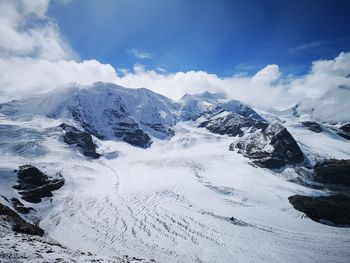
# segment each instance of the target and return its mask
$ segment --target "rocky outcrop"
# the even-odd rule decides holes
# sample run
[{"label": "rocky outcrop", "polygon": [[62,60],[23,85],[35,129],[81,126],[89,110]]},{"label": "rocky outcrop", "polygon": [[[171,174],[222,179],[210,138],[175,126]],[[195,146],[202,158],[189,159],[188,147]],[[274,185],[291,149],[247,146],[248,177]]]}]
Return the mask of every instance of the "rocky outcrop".
[{"label": "rocky outcrop", "polygon": [[118,140],[124,141],[134,146],[144,148],[148,148],[152,143],[150,135],[160,139],[166,139],[173,136],[174,132],[171,128],[177,121],[177,117],[176,113],[178,105],[165,97],[145,89],[127,89],[111,84],[100,83],[89,89],[76,91],[76,92],[69,104],[68,109],[75,121],[79,122],[85,131],[101,139]]},{"label": "rocky outcrop", "polygon": [[59,127],[63,129],[64,133],[62,136],[63,141],[68,144],[71,145],[76,145],[76,146],[85,156],[97,159],[101,156],[100,154],[96,152],[97,146],[93,143],[92,136],[88,133],[84,131],[81,131],[74,127],[64,123],[62,123]]},{"label": "rocky outcrop", "polygon": [[[251,159],[257,165],[268,168],[280,168],[288,164],[298,164],[304,160],[304,155],[294,139],[287,129],[278,123],[269,124],[267,121],[253,110],[247,106],[242,106],[238,107],[237,103],[232,105],[228,104],[225,108],[216,108],[210,112],[205,113],[203,116],[206,120],[200,123],[199,127],[203,127],[216,134],[241,137],[234,143],[230,145],[230,150],[238,149],[238,152]],[[228,112],[229,109],[236,112]]]},{"label": "rocky outcrop", "polygon": [[350,197],[342,194],[335,194],[337,195],[325,196],[307,196],[295,195],[288,198],[293,207],[299,211],[304,213],[311,219],[317,222],[330,225],[339,226],[345,226],[350,227]]},{"label": "rocky outcrop", "polygon": [[215,116],[201,123],[199,127],[205,127],[210,131],[214,133],[222,135],[237,136],[242,136],[248,128],[251,133],[260,129],[265,129],[268,125],[268,123],[264,121],[253,118],[243,116],[239,114],[235,113],[230,113],[225,116],[221,117],[217,117]]},{"label": "rocky outcrop", "polygon": [[17,172],[18,176],[18,184],[12,187],[18,190],[20,195],[21,195],[23,200],[33,203],[37,203],[41,202],[41,199],[45,197],[53,197],[52,191],[58,190],[60,188],[64,185],[64,179],[60,174],[56,174],[57,178],[49,178],[46,174],[42,172],[37,168],[31,165],[25,165],[21,166]]},{"label": "rocky outcrop", "polygon": [[161,138],[171,138],[175,134],[174,130],[173,130],[165,125],[161,123],[149,123],[142,121],[140,121],[141,126],[148,129],[152,129],[155,132],[159,132],[157,133],[162,134]]},{"label": "rocky outcrop", "polygon": [[108,110],[109,119],[109,123],[115,137],[119,138],[124,141],[134,146],[143,148],[147,148],[151,145],[152,141],[148,134],[144,132],[136,122],[129,116],[124,113],[119,112],[114,110]]},{"label": "rocky outcrop", "polygon": [[34,225],[27,222],[23,219],[14,211],[8,207],[0,203],[0,224],[9,227],[14,231],[19,233],[23,233],[25,234],[42,236],[44,235],[44,231],[40,228],[39,227]]},{"label": "rocky outcrop", "polygon": [[346,124],[341,126],[339,129],[345,132],[346,132],[350,133],[350,123],[348,123]]},{"label": "rocky outcrop", "polygon": [[338,135],[348,140],[350,140],[350,123],[343,125],[337,129],[336,130]]},{"label": "rocky outcrop", "polygon": [[350,160],[341,160],[332,159],[324,161],[323,161],[316,164],[314,168],[314,179],[319,182],[327,184],[333,184],[346,186],[350,186]]},{"label": "rocky outcrop", "polygon": [[[125,108],[119,100],[115,107],[117,108],[110,109],[106,109],[101,113],[101,117],[105,124],[101,127],[95,124],[96,120],[89,120],[92,118],[86,114],[86,112],[79,108],[73,108],[71,109],[74,119],[82,124],[82,127],[88,132],[92,134],[101,139],[116,138],[126,142],[134,146],[143,148],[147,148],[152,144],[151,139],[147,133],[142,130],[137,122],[127,113]],[[102,127],[105,131],[100,131]]]},{"label": "rocky outcrop", "polygon": [[27,214],[32,211],[36,211],[31,207],[25,207],[24,205],[19,199],[15,198],[11,198],[11,202],[13,206],[16,211],[22,214]]},{"label": "rocky outcrop", "polygon": [[303,126],[304,126],[308,129],[316,133],[319,133],[323,131],[322,127],[317,122],[311,121],[303,121],[305,122],[301,122]]},{"label": "rocky outcrop", "polygon": [[304,159],[303,153],[294,139],[287,129],[278,123],[274,123],[269,125],[266,129],[250,134],[241,138],[236,142],[230,145],[230,150],[238,149],[238,152],[251,159],[256,164],[262,167],[273,169],[274,168],[280,168],[289,164],[293,165],[301,163]]}]

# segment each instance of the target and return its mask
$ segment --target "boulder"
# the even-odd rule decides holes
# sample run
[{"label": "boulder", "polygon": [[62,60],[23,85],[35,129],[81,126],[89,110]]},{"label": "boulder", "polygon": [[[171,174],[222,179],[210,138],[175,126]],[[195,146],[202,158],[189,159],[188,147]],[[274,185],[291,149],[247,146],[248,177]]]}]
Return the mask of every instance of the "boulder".
[{"label": "boulder", "polygon": [[27,222],[23,219],[14,211],[8,207],[0,203],[0,219],[3,223],[4,224],[12,228],[12,230],[19,233],[23,233],[25,234],[42,236],[44,235],[44,231],[39,227],[34,225]]},{"label": "boulder", "polygon": [[274,123],[269,125],[266,129],[257,131],[241,138],[237,142],[230,144],[230,150],[238,149],[238,152],[251,159],[256,164],[262,167],[273,169],[282,167],[289,164],[294,165],[301,163],[304,159],[303,153],[294,139],[285,127],[277,123]]},{"label": "boulder", "polygon": [[76,145],[81,151],[85,156],[94,158],[96,159],[100,157],[101,155],[96,152],[97,146],[93,143],[92,136],[88,133],[84,131],[81,131],[74,127],[64,123],[63,122],[60,126],[64,131],[62,138],[64,142],[70,145]]},{"label": "boulder", "polygon": [[316,163],[314,167],[314,180],[315,180],[322,183],[329,184],[333,184],[346,186],[350,186],[350,160],[342,160],[330,159],[328,160]]},{"label": "boulder", "polygon": [[299,211],[304,213],[311,219],[317,222],[330,225],[337,226],[345,226],[350,227],[350,197],[346,195],[340,194],[337,194],[329,196],[307,196],[295,195],[288,198],[293,207]]},{"label": "boulder", "polygon": [[23,200],[33,203],[37,203],[41,202],[41,199],[45,197],[53,197],[52,191],[57,190],[64,185],[64,179],[60,174],[56,174],[58,178],[49,178],[46,174],[42,172],[37,168],[31,165],[24,165],[20,166],[17,172],[18,176],[18,184],[12,187],[18,190],[20,190],[19,193],[22,197]]},{"label": "boulder", "polygon": [[308,129],[316,133],[319,133],[323,131],[322,127],[317,122],[311,121],[303,121],[305,122],[301,122],[303,126],[304,126]]}]

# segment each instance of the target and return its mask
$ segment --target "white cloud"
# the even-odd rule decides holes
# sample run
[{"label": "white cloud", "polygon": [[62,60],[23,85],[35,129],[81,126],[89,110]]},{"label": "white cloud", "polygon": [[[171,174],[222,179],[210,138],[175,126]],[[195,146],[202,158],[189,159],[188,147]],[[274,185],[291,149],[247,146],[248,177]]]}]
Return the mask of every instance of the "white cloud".
[{"label": "white cloud", "polygon": [[260,70],[253,76],[252,81],[253,83],[258,84],[262,84],[266,85],[270,84],[275,81],[278,80],[281,74],[278,65],[272,64],[274,65],[269,65],[264,68]]},{"label": "white cloud", "polygon": [[116,73],[113,67],[106,64],[102,64],[96,60],[80,61],[75,61],[76,55],[63,40],[59,33],[58,26],[51,19],[46,16],[46,12],[49,4],[49,0],[0,0],[0,70],[1,74],[0,83],[0,91],[1,101],[23,97],[34,93],[53,89],[60,85],[72,82],[84,84],[89,84],[98,81],[108,81],[112,82],[116,80]]},{"label": "white cloud", "polygon": [[113,67],[107,64],[102,64],[95,60],[90,60],[79,62],[72,60],[61,60],[55,61],[40,59],[13,57],[0,59],[0,70],[2,73],[2,77],[0,80],[1,87],[0,92],[1,97],[11,99],[30,95],[34,92],[43,92],[54,89],[59,86],[70,83],[90,84],[97,81],[114,82],[116,81],[116,73]]},{"label": "white cloud", "polygon": [[290,92],[291,96],[295,97],[297,101],[300,101],[301,108],[308,111],[313,111],[313,115],[317,118],[328,121],[350,121],[350,51],[349,53],[340,53],[334,60],[320,60],[313,63],[310,73],[301,78],[294,79],[290,84]]},{"label": "white cloud", "polygon": [[143,87],[149,88],[157,92],[170,97],[174,99],[178,99],[186,93],[193,94],[206,91],[223,93],[232,98],[238,99],[257,106],[265,107],[271,105],[276,106],[281,106],[292,103],[288,99],[282,98],[282,94],[285,89],[274,83],[278,78],[280,74],[278,66],[274,65],[269,65],[251,77],[247,76],[234,76],[221,78],[215,74],[211,74],[203,71],[194,71],[170,73],[165,73],[152,70],[147,70],[140,65],[135,65],[133,72],[124,72],[117,82],[121,85],[134,88]]},{"label": "white cloud", "polygon": [[203,71],[194,71],[170,73],[166,73],[153,70],[147,70],[141,65],[135,65],[134,70],[121,72],[121,75],[116,82],[121,85],[134,88],[145,87],[174,99],[178,99],[186,93],[193,94],[207,91],[224,93],[227,97],[240,100],[254,106],[267,109],[272,108],[287,108],[299,103],[303,109],[309,112],[313,111],[314,117],[322,120],[331,121],[350,121],[350,53],[342,53],[334,59],[315,61],[312,65],[309,73],[303,76],[293,77],[283,77],[277,65],[269,65],[262,69],[252,76],[242,76],[240,75],[222,78],[214,74],[210,74]]},{"label": "white cloud", "polygon": [[[186,93],[192,94],[207,91],[224,93],[227,97],[237,99],[257,107],[267,108],[280,107],[287,107],[301,101],[301,108],[308,111],[313,110],[315,117],[327,120],[350,120],[350,78],[345,76],[350,75],[350,53],[342,53],[334,59],[317,61],[313,63],[309,73],[300,77],[284,77],[277,65],[268,65],[252,76],[242,75],[235,75],[228,77],[222,77],[202,71],[193,71],[168,73],[159,68],[154,70],[148,70],[141,65],[135,65],[133,70],[120,69],[116,70],[110,65],[101,63],[95,60],[77,61],[74,53],[63,40],[54,21],[46,16],[49,0],[0,0],[0,101],[24,97],[34,93],[47,91],[71,82],[83,84],[88,84],[98,81],[113,82],[122,86],[134,88],[145,87],[174,99],[178,99]],[[132,53],[140,58],[150,58],[151,54],[132,49]]]},{"label": "white cloud", "polygon": [[62,40],[58,32],[57,27],[45,14],[48,7],[49,1],[47,0],[33,0],[29,1],[23,0],[0,0],[0,55],[6,55],[29,56],[52,60],[65,59],[72,55],[73,53],[67,45]]},{"label": "white cloud", "polygon": [[132,49],[130,50],[126,50],[135,57],[139,59],[150,59],[152,58],[152,54],[147,52],[141,51],[136,49]]}]

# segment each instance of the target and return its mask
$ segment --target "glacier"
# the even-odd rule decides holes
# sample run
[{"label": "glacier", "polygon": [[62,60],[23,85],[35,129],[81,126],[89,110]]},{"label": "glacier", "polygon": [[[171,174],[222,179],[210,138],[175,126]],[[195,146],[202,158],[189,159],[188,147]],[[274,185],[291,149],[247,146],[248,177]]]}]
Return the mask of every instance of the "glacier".
[{"label": "glacier", "polygon": [[[15,245],[27,262],[45,262],[45,258],[52,260],[56,257],[68,261],[88,262],[93,259],[109,262],[167,262],[347,262],[350,255],[350,228],[332,226],[313,221],[303,213],[293,208],[287,198],[293,195],[326,196],[333,190],[311,182],[312,167],[318,161],[326,159],[350,159],[350,145],[348,140],[338,135],[335,129],[338,124],[322,122],[323,132],[316,133],[304,127],[301,123],[311,117],[306,115],[298,116],[291,111],[277,112],[267,112],[227,98],[220,94],[205,93],[194,95],[186,95],[177,102],[146,89],[129,89],[109,83],[98,82],[90,86],[70,85],[51,92],[18,101],[11,101],[0,105],[0,203],[12,207],[7,200],[18,197],[24,205],[36,210],[21,216],[30,222],[37,222],[46,233],[43,238],[36,237],[31,241],[18,241],[28,238],[23,234],[15,234],[0,223],[0,262],[15,262],[17,254],[8,248]],[[269,169],[255,165],[250,159],[235,150],[229,151],[230,145],[252,138],[257,144],[263,143],[260,132],[271,123],[277,123],[287,129],[304,154],[305,162],[288,164],[278,169]],[[24,164],[31,164],[53,177],[59,172],[64,178],[65,184],[39,203],[31,203],[21,199],[21,195],[12,186],[16,184],[17,174],[13,170]],[[75,147],[62,141],[62,130],[58,127],[63,123],[90,134],[100,158],[91,158]],[[46,255],[44,248],[39,260],[33,257],[36,250],[46,246],[53,248],[53,254]],[[238,125],[239,133],[230,133],[232,125]],[[272,150],[264,144],[264,150]]]}]

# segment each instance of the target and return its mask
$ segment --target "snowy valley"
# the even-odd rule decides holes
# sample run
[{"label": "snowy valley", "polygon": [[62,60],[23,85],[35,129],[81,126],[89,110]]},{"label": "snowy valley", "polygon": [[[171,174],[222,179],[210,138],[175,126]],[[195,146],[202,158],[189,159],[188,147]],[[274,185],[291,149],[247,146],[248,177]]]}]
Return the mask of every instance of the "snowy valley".
[{"label": "snowy valley", "polygon": [[98,82],[90,86],[72,85],[25,99],[0,103],[0,262],[270,262],[347,262],[350,255],[350,124],[326,122],[312,115],[312,111],[295,107],[289,110],[268,112],[253,108],[239,101],[226,99],[222,94],[205,93],[185,96],[175,101],[146,89],[129,89],[109,83]]}]

